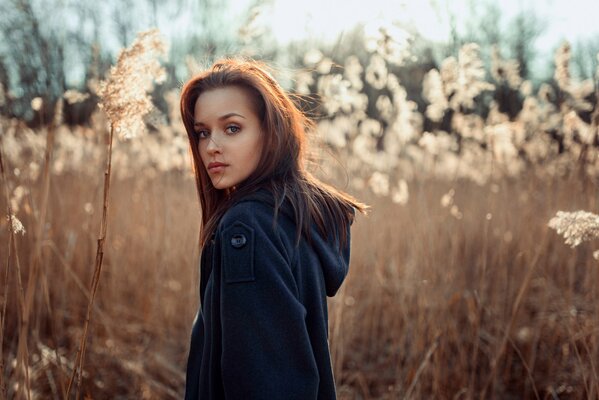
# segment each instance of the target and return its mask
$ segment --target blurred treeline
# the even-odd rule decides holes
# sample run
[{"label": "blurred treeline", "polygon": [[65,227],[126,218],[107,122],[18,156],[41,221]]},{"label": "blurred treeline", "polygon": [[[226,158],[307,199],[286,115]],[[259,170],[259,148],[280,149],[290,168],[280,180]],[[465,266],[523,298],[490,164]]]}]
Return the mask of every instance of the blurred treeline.
[{"label": "blurred treeline", "polygon": [[[156,26],[168,35],[171,47],[169,57],[164,62],[168,75],[167,81],[156,87],[153,96],[157,108],[168,116],[164,93],[179,87],[194,70],[224,55],[244,54],[291,68],[302,68],[305,54],[311,50],[317,49],[334,62],[332,71],[339,71],[349,55],[357,56],[362,65],[367,65],[371,54],[365,46],[368,42],[364,26],[348,27],[333,44],[311,37],[299,42],[279,44],[260,13],[273,2],[266,0],[252,0],[242,3],[232,1],[202,0],[127,0],[96,2],[84,2],[57,0],[4,0],[0,5],[0,115],[25,121],[32,127],[53,120],[54,104],[70,89],[85,95],[85,100],[65,104],[62,119],[67,124],[87,124],[98,100],[94,88],[99,80],[104,79],[120,48],[129,45],[138,31]],[[523,103],[522,94],[509,85],[508,72],[493,67],[493,54],[516,61],[517,72],[522,80],[530,80],[536,90],[543,82],[558,89],[551,72],[544,74],[534,70],[533,63],[539,63],[534,44],[549,24],[529,9],[504,22],[499,3],[485,1],[473,3],[465,26],[458,26],[457,19],[449,9],[438,10],[447,14],[451,23],[451,34],[445,43],[434,43],[419,35],[416,28],[406,26],[409,56],[390,69],[390,73],[396,75],[407,93],[407,98],[418,104],[418,110],[424,114],[427,102],[423,95],[423,80],[427,72],[440,66],[442,59],[456,55],[465,43],[475,42],[480,46],[480,55],[484,63],[488,81],[494,84],[494,90],[486,91],[476,98],[472,109],[459,111],[477,114],[485,118],[493,101],[501,111],[513,118],[521,111]],[[599,35],[573,44],[571,54],[571,70],[577,79],[594,79],[596,88],[599,45]],[[431,120],[424,120],[424,129],[439,128],[447,131],[451,115],[446,115],[440,126],[431,126]],[[369,102],[368,115],[376,119],[377,111],[373,101]],[[32,109],[31,101],[41,97],[43,106],[38,110]],[[366,87],[364,92],[370,100],[376,100],[377,92]],[[584,100],[596,106],[596,91]],[[557,95],[550,99],[557,107],[563,100]],[[591,112],[580,114],[581,119],[589,123]],[[550,72],[553,59],[542,60]]]}]

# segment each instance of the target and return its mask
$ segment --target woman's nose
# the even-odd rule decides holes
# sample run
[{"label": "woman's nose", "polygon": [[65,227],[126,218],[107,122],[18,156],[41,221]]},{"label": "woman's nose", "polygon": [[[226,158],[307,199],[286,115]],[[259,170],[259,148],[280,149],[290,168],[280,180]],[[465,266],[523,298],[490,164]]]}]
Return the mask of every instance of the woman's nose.
[{"label": "woman's nose", "polygon": [[217,142],[214,137],[214,135],[211,135],[208,140],[207,147],[207,151],[209,154],[213,154],[220,151],[220,146]]}]

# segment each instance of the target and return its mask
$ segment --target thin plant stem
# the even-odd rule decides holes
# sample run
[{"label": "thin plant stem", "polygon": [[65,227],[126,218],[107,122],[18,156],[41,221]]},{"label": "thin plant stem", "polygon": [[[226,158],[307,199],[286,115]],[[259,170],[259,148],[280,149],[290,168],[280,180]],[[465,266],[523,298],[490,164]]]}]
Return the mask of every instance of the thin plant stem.
[{"label": "thin plant stem", "polygon": [[484,322],[484,311],[486,299],[485,296],[485,283],[486,275],[488,254],[487,256],[488,240],[489,220],[485,218],[483,241],[483,248],[482,255],[483,259],[482,263],[482,271],[479,282],[478,311],[476,320],[474,348],[472,354],[472,359],[470,364],[472,367],[469,378],[469,385],[468,398],[471,399],[474,392],[476,365],[477,367],[480,341],[480,334],[481,328]]},{"label": "thin plant stem", "polygon": [[507,338],[511,346],[514,350],[520,359],[529,379],[536,399],[540,400],[540,397],[534,381],[534,378],[532,374],[532,371],[518,347],[516,345],[511,338]]},{"label": "thin plant stem", "polygon": [[107,215],[109,203],[109,195],[110,183],[112,146],[114,131],[114,126],[112,123],[107,146],[107,151],[106,168],[104,174],[103,212],[102,217],[99,237],[97,241],[97,248],[94,271],[91,285],[90,296],[88,303],[85,323],[73,371],[67,389],[66,398],[69,398],[75,376],[77,376],[77,398],[79,397],[84,359],[86,347],[86,342],[93,305],[99,282],[104,252],[103,250],[106,236],[107,224]]},{"label": "thin plant stem", "polygon": [[5,273],[5,283],[3,293],[2,313],[1,317],[0,326],[0,392],[3,398],[7,398],[7,389],[4,380],[4,369],[3,344],[6,316],[6,308],[8,293],[8,285],[10,265],[10,258],[11,254],[10,251],[11,243],[13,239],[13,234],[9,232],[9,242],[7,248],[6,266]]},{"label": "thin plant stem", "polygon": [[[28,277],[27,288],[24,297],[24,302],[22,312],[22,322],[19,335],[18,348],[19,360],[25,364],[27,399],[31,398],[29,383],[28,364],[29,355],[28,348],[30,317],[36,313],[32,313],[35,294],[37,292],[38,274],[41,262],[41,243],[43,239],[44,230],[48,206],[48,199],[50,183],[50,173],[57,121],[54,120],[48,128],[47,132],[42,183],[42,192],[40,200],[40,210],[35,239],[35,243],[34,254],[30,266],[30,273]],[[13,239],[13,245],[16,246],[16,242]]]},{"label": "thin plant stem", "polygon": [[[507,345],[510,333],[515,323],[516,317],[521,303],[526,293],[531,281],[539,259],[543,251],[545,241],[543,240],[537,249],[535,256],[523,281],[512,308],[512,313],[507,327],[506,328],[498,349],[492,362],[492,369],[489,377],[481,392],[480,399],[487,399],[487,391],[494,382],[500,359],[503,355]],[[546,239],[546,235],[542,239]]]},{"label": "thin plant stem", "polygon": [[[9,220],[9,239],[7,249],[7,254],[5,276],[5,282],[3,295],[2,316],[0,330],[0,389],[4,398],[7,398],[7,388],[4,381],[4,366],[3,347],[4,333],[6,318],[6,307],[8,295],[8,283],[10,266],[11,246],[14,241],[14,233],[11,225],[13,220]],[[7,207],[7,213],[9,218],[12,219],[12,214],[8,184],[5,173],[4,163],[2,155],[2,146],[0,146],[0,173],[4,184]],[[20,267],[18,273],[18,293],[19,303],[22,312],[23,302],[23,289],[20,277]],[[16,254],[17,259],[18,261],[18,254]]]},{"label": "thin plant stem", "polygon": [[412,382],[406,392],[404,399],[408,400],[410,399],[418,381],[419,381],[420,376],[424,370],[433,354],[437,348],[439,343],[439,339],[442,334],[438,333],[433,340],[433,342],[429,348],[423,360],[419,366],[416,372]]}]

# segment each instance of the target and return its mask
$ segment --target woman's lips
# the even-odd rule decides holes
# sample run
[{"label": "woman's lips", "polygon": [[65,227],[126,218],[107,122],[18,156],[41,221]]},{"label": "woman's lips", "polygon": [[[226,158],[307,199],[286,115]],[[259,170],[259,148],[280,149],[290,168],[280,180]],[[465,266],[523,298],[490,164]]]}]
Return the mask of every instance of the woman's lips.
[{"label": "woman's lips", "polygon": [[226,166],[222,165],[224,166],[220,166],[209,168],[209,172],[214,173],[218,173],[223,171]]},{"label": "woman's lips", "polygon": [[214,163],[210,163],[207,168],[209,172],[214,173],[222,172],[228,165],[223,163],[215,162]]}]

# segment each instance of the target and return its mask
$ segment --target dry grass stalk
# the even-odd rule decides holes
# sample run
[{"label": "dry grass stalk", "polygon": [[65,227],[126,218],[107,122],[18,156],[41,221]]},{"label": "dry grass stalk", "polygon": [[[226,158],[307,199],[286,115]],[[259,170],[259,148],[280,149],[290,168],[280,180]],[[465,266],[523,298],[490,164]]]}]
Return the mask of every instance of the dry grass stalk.
[{"label": "dry grass stalk", "polygon": [[[41,259],[41,250],[42,236],[46,218],[47,210],[48,196],[50,184],[50,166],[52,161],[52,157],[56,128],[60,121],[55,118],[52,122],[47,130],[47,135],[44,160],[44,171],[42,181],[42,190],[36,235],[37,239],[33,257],[30,266],[30,274],[28,279],[27,288],[23,295],[20,266],[17,258],[17,274],[19,283],[21,320],[19,331],[18,353],[17,360],[17,371],[23,370],[27,398],[31,398],[31,393],[29,379],[28,361],[29,355],[28,346],[28,342],[30,335],[30,316],[35,314],[34,309],[34,295],[38,281],[37,276]],[[9,241],[13,243],[15,254],[18,254],[16,248],[16,242],[14,239],[14,233],[19,232],[24,233],[24,229],[18,220],[12,213],[10,209],[10,198],[8,192],[8,185],[3,165],[2,167],[2,176],[5,183],[8,212],[11,225],[11,235]],[[59,100],[56,106],[57,115],[61,114],[59,108],[63,107]],[[8,268],[7,270],[7,282],[8,280]],[[16,383],[20,383],[19,378]]]},{"label": "dry grass stalk", "polygon": [[[480,399],[486,399],[487,390],[494,384],[500,360],[504,353],[511,333],[516,321],[517,314],[526,293],[528,289],[533,276],[533,272],[535,271],[544,246],[541,243],[538,247],[533,260],[518,292],[518,294],[513,304],[510,320],[505,330],[499,346],[493,359],[491,364],[492,368],[491,372],[481,392]],[[542,243],[546,238],[546,234],[543,238]]]},{"label": "dry grass stalk", "polygon": [[92,280],[90,294],[84,326],[80,344],[75,363],[75,366],[68,385],[66,398],[69,398],[70,392],[76,375],[77,377],[77,385],[78,389],[76,398],[79,398],[79,390],[81,386],[81,382],[83,366],[83,362],[85,354],[87,337],[90,319],[94,301],[98,286],[101,271],[104,252],[103,248],[106,235],[108,204],[108,198],[110,186],[110,181],[113,137],[114,132],[114,128],[111,128],[108,143],[106,167],[104,174],[104,184],[103,209],[100,232],[97,242],[97,249],[95,261],[94,272]]},{"label": "dry grass stalk", "polygon": [[106,237],[112,158],[112,152],[113,138],[115,131],[122,133],[123,137],[135,136],[143,127],[142,116],[151,110],[151,101],[146,92],[151,89],[153,81],[163,79],[164,72],[154,56],[166,53],[166,46],[159,36],[159,31],[155,29],[140,33],[130,48],[123,50],[119,56],[116,66],[111,69],[110,78],[100,84],[101,107],[105,110],[111,123],[107,147],[106,165],[104,173],[103,202],[103,208],[99,238],[98,237],[94,270],[84,328],[76,358],[75,367],[70,378],[66,395],[68,399],[76,376],[77,376],[77,394],[75,398],[79,398],[88,331],[94,301],[99,283],[104,253],[104,244]]},{"label": "dry grass stalk", "polygon": [[[23,316],[24,298],[24,292],[21,278],[21,274],[19,258],[15,237],[16,232],[13,226],[11,205],[7,179],[4,166],[2,144],[2,139],[0,136],[0,172],[4,186],[7,206],[7,215],[10,216],[11,229],[8,229],[9,233],[9,238],[6,255],[7,254],[5,274],[5,280],[4,293],[2,305],[2,317],[0,325],[0,390],[3,398],[7,398],[7,387],[4,381],[4,357],[3,353],[4,335],[4,331],[6,323],[6,311],[8,287],[8,281],[10,268],[11,252],[11,247],[14,248],[17,270],[18,293],[19,307]],[[28,374],[28,363],[25,363],[26,382],[29,383]],[[29,396],[30,389],[27,385],[27,392]]]},{"label": "dry grass stalk", "polygon": [[439,343],[439,338],[442,334],[438,333],[433,341],[432,345],[429,348],[422,362],[418,368],[416,372],[413,380],[408,388],[406,392],[405,399],[408,400],[412,398],[412,394],[418,382],[421,375],[428,363],[431,357],[437,348]]}]

